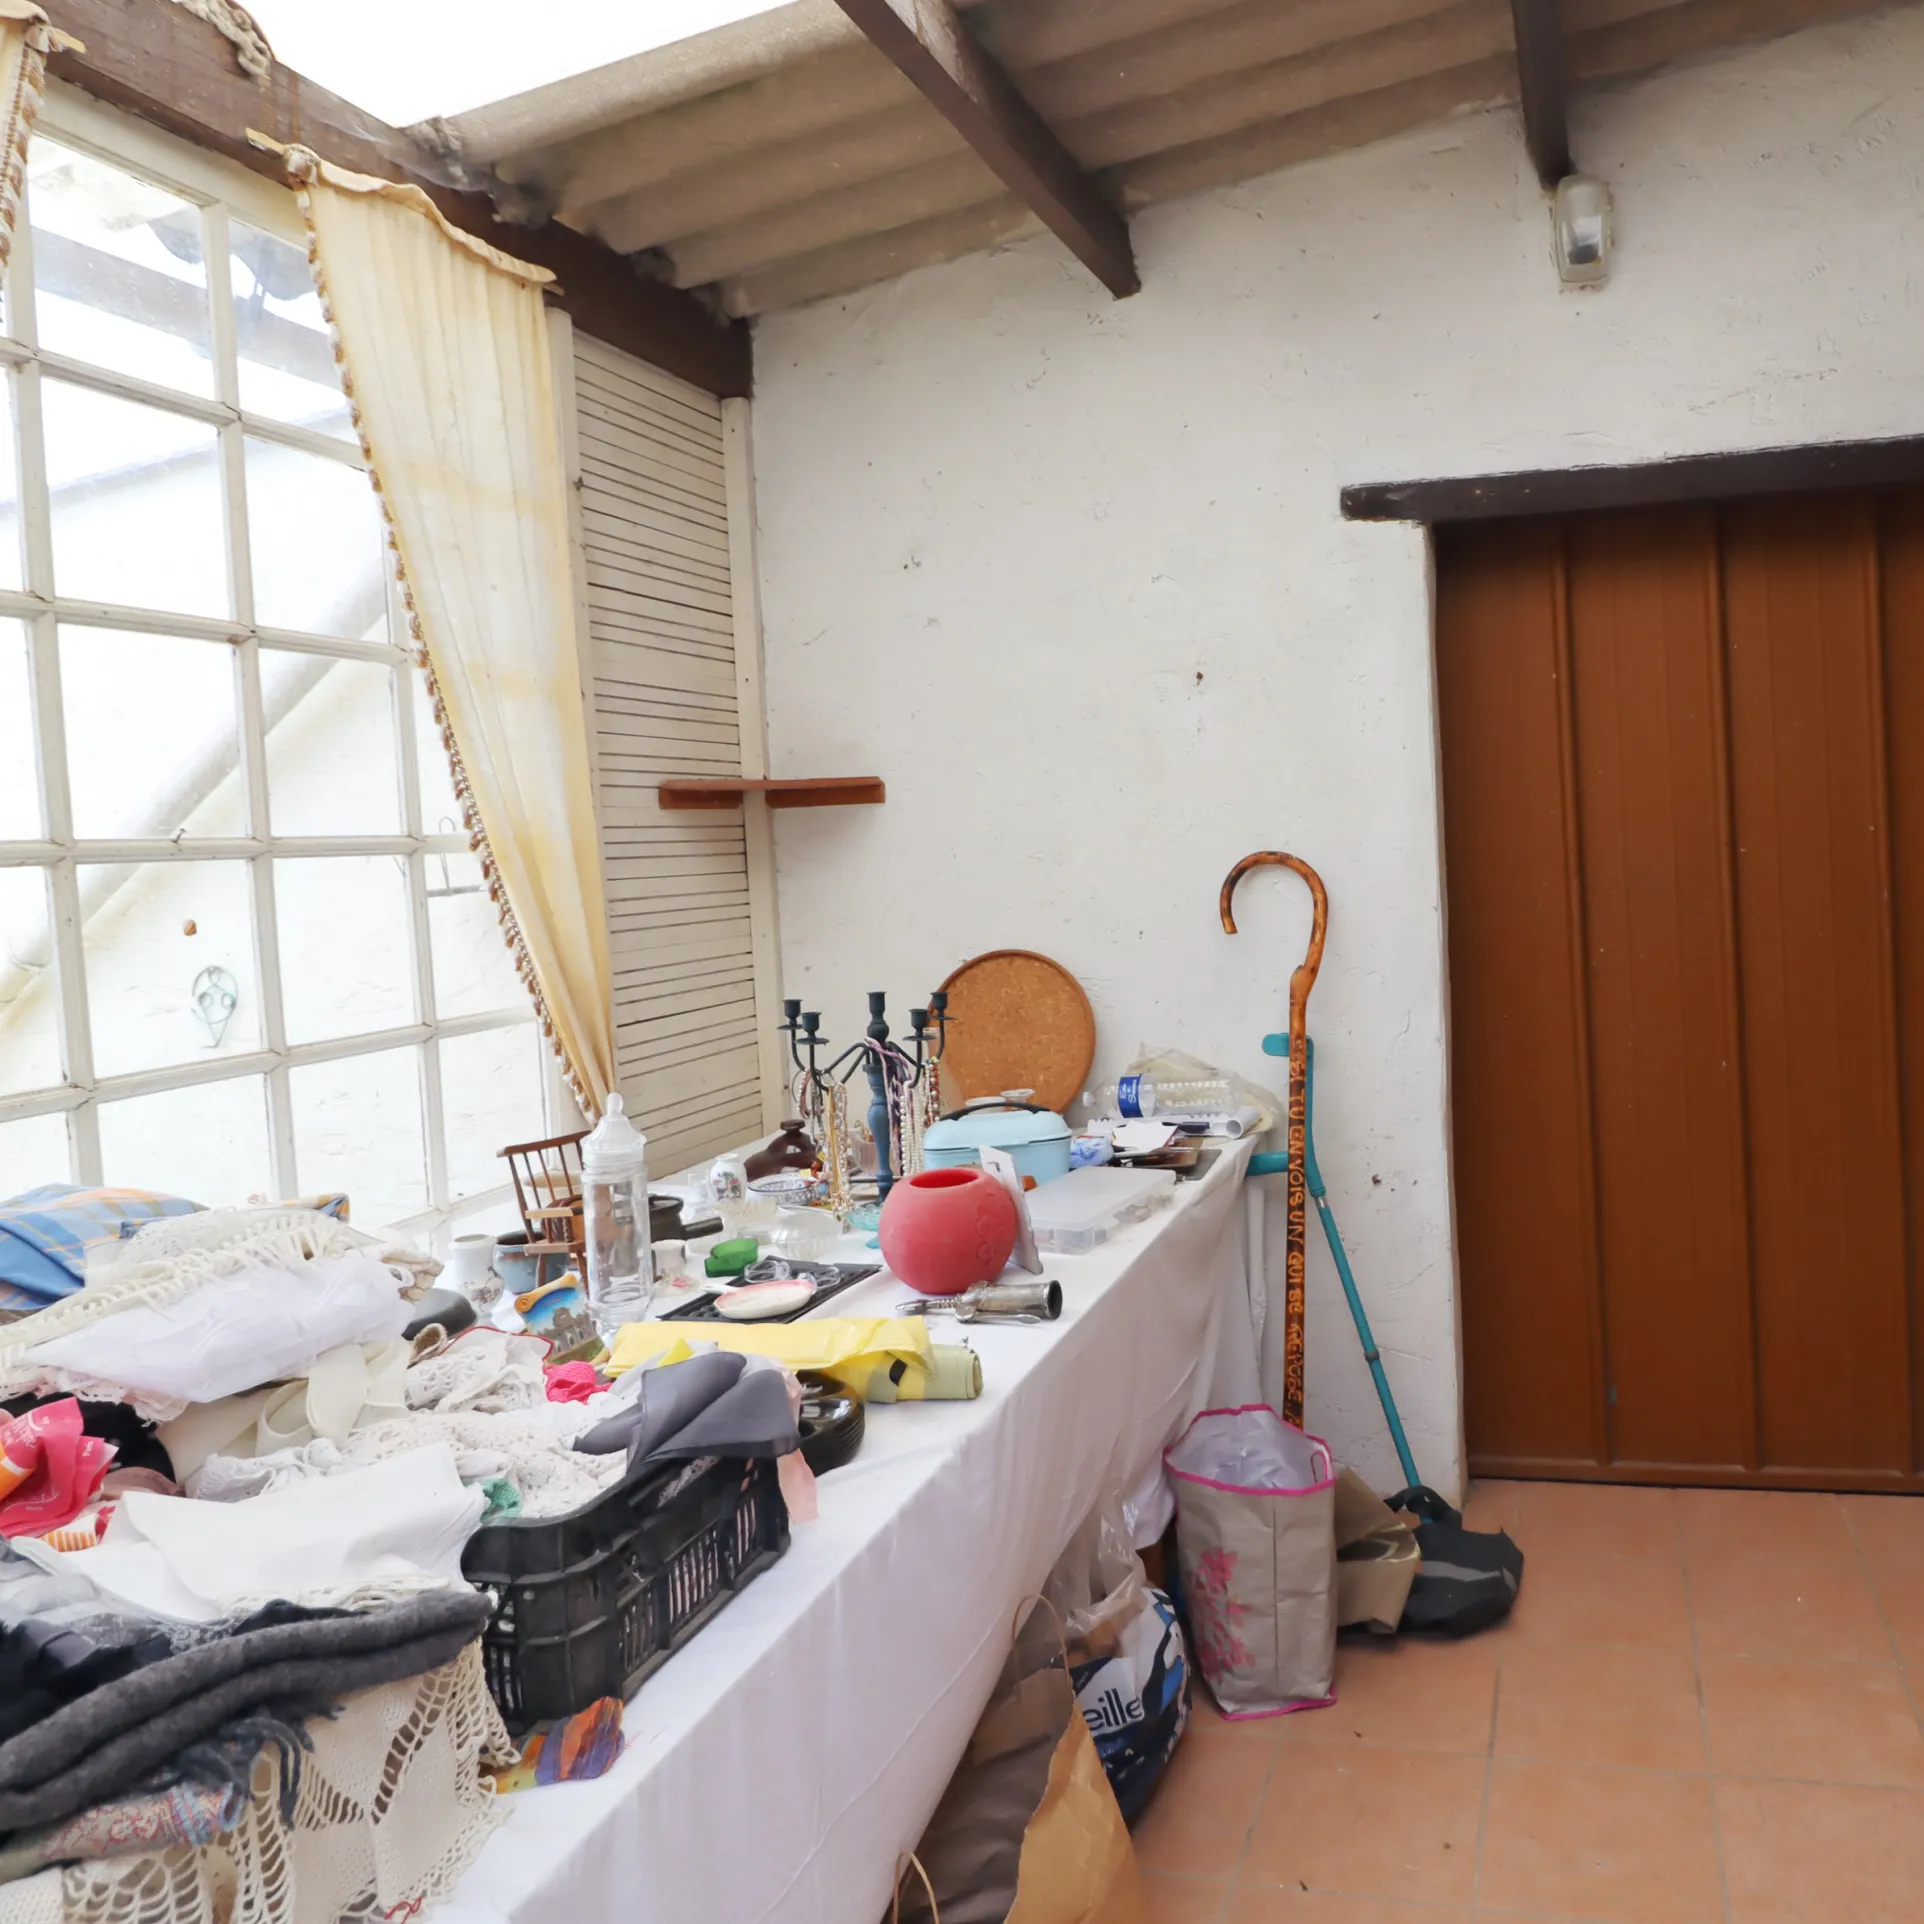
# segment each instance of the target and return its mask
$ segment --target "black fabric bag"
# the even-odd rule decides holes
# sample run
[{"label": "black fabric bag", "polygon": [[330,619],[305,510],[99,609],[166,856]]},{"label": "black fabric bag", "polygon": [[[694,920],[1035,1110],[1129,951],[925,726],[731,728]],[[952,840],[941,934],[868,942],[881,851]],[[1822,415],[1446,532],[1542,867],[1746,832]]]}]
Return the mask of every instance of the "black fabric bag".
[{"label": "black fabric bag", "polygon": [[1409,1512],[1417,1519],[1416,1534],[1421,1560],[1400,1623],[1400,1630],[1433,1632],[1456,1638],[1491,1626],[1508,1615],[1519,1591],[1524,1567],[1524,1553],[1505,1531],[1477,1532],[1463,1528],[1462,1515],[1427,1487],[1415,1486],[1385,1500],[1391,1509]]}]

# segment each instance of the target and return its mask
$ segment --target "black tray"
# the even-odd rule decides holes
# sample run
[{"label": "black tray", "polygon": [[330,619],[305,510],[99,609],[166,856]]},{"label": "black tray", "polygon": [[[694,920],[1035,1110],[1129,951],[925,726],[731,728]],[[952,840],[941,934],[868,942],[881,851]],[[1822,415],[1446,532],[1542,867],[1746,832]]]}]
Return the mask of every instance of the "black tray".
[{"label": "black tray", "polygon": [[[779,1315],[755,1319],[763,1323],[791,1322],[799,1319],[856,1284],[879,1273],[880,1265],[816,1264],[809,1267],[833,1267],[838,1273],[840,1280],[818,1289],[808,1302],[791,1311]],[[723,1321],[715,1305],[715,1294],[666,1318],[676,1322],[699,1321]]]}]

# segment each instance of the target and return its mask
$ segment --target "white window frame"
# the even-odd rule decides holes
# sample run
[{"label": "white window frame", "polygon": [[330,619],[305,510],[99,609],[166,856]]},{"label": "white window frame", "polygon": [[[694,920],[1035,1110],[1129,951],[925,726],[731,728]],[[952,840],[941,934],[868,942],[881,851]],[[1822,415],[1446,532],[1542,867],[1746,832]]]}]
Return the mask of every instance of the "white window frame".
[{"label": "white window frame", "polygon": [[[412,648],[284,631],[254,622],[244,468],[247,437],[276,442],[365,472],[366,463],[353,443],[247,412],[241,408],[227,230],[230,215],[303,248],[306,238],[293,192],[57,85],[49,85],[37,129],[52,140],[151,181],[203,209],[215,395],[206,400],[41,350],[34,339],[30,207],[22,206],[7,272],[8,333],[0,336],[0,373],[12,385],[26,588],[0,591],[0,617],[20,619],[30,640],[44,840],[0,842],[0,868],[31,866],[50,873],[57,1005],[65,1078],[61,1086],[0,1098],[0,1123],[64,1112],[72,1179],[90,1187],[103,1181],[97,1108],[106,1101],[249,1076],[265,1077],[272,1178],[278,1195],[298,1193],[290,1069],[418,1044],[429,1208],[385,1227],[416,1237],[513,1200],[508,1181],[457,1199],[449,1193],[440,1040],[535,1023],[532,1005],[464,1017],[437,1017],[427,906],[427,864],[432,857],[468,852],[467,837],[424,832],[421,816]],[[216,428],[221,462],[232,621],[75,600],[55,594],[40,385],[46,375]],[[250,833],[236,838],[77,839],[70,807],[57,635],[61,623],[229,643],[238,654],[240,747]],[[255,1051],[108,1077],[94,1073],[77,873],[81,863],[187,860],[240,857],[249,863],[263,1046]],[[380,664],[393,669],[403,833],[377,836],[279,836],[271,833],[259,657],[263,642],[279,650]],[[277,857],[393,855],[406,863],[416,1023],[307,1045],[287,1043],[283,1013],[273,865]],[[398,589],[389,578],[390,635],[407,633]],[[543,1076],[551,1109],[553,1076]]]}]

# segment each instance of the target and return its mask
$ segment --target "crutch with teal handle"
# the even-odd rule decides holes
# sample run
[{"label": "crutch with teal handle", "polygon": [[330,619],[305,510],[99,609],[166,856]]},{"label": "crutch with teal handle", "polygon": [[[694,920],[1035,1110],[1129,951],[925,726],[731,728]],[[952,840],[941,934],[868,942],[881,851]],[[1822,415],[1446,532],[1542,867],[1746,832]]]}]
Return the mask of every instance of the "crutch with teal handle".
[{"label": "crutch with teal handle", "polygon": [[[1314,1044],[1305,1036],[1305,1078],[1304,1170],[1308,1191],[1316,1207],[1407,1485],[1417,1487],[1420,1480],[1373,1332],[1328,1197],[1315,1154],[1313,1128]],[[1253,1177],[1288,1173],[1290,1159],[1287,1152],[1258,1152],[1251,1157],[1247,1173]],[[1273,1033],[1263,1038],[1263,1051],[1270,1056],[1288,1057],[1289,1036]]]}]

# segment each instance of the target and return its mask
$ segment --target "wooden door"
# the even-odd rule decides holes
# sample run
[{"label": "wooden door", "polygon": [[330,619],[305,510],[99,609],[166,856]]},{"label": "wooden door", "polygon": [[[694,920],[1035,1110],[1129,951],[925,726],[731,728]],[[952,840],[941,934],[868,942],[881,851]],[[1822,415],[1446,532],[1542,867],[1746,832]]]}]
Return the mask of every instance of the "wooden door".
[{"label": "wooden door", "polygon": [[1817,1487],[1924,1488],[1916,1387],[1924,1378],[1924,1308],[1913,1258],[1924,1154],[1924,501],[1837,496],[1788,502],[1492,523],[1438,531],[1438,643],[1449,929],[1453,1131],[1470,1455],[1477,1472]]}]

